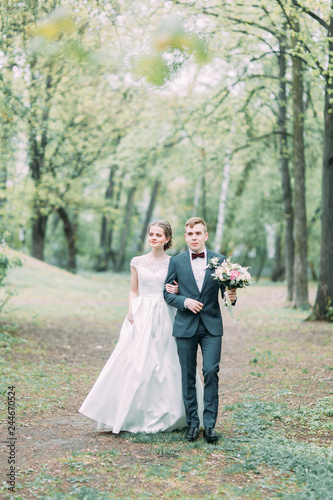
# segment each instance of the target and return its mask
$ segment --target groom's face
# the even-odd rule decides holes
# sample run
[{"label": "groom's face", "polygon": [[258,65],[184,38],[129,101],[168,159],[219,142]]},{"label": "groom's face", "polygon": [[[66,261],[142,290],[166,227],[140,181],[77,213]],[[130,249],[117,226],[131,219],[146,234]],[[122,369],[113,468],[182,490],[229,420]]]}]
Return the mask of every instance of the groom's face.
[{"label": "groom's face", "polygon": [[186,226],[185,240],[188,246],[192,251],[196,253],[200,253],[204,249],[206,240],[208,239],[208,234],[206,231],[204,226],[200,223],[201,224],[196,224],[192,227]]}]

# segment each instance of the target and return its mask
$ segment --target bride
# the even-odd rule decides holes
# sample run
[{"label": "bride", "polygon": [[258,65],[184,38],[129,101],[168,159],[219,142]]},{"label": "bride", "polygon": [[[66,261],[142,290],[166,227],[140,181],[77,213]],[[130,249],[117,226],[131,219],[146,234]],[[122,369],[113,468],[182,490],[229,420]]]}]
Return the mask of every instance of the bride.
[{"label": "bride", "polygon": [[[161,431],[179,429],[187,427],[181,387],[181,372],[175,340],[172,336],[172,329],[175,313],[175,309],[166,304],[163,298],[163,291],[170,258],[165,252],[172,244],[172,228],[166,220],[150,223],[148,230],[148,239],[151,250],[147,255],[134,257],[131,262],[131,287],[129,295],[129,311],[121,329],[120,336],[115,349],[79,410],[84,415],[98,422],[98,429],[105,429],[117,434],[121,431],[154,433]],[[196,384],[198,394],[199,410],[202,416],[203,403],[202,386],[198,374]],[[178,285],[165,285],[169,293],[178,293]]]}]

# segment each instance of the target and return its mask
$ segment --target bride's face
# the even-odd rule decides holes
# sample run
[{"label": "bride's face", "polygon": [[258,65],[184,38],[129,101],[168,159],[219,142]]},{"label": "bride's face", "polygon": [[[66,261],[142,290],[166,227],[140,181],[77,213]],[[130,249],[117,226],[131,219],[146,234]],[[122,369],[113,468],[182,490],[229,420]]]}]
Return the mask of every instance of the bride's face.
[{"label": "bride's face", "polygon": [[163,248],[164,250],[164,245],[170,240],[165,236],[164,229],[158,226],[151,226],[148,235],[148,241],[151,248],[159,249]]}]

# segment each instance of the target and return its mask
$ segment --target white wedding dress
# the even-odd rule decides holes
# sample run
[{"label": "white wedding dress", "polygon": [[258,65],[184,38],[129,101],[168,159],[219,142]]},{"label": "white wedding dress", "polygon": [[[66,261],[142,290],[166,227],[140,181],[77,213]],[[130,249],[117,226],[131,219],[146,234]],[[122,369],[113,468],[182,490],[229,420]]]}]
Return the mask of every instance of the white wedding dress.
[{"label": "white wedding dress", "polygon": [[[146,255],[132,258],[131,266],[135,267],[138,275],[140,296],[132,300],[133,325],[125,318],[116,347],[78,412],[98,422],[98,429],[112,430],[113,434],[122,431],[154,433],[160,431],[173,430],[187,427],[181,389],[181,372],[175,338],[171,335],[176,310],[165,303],[163,296],[163,290],[169,262],[169,257],[161,262],[152,262]],[[203,403],[203,389],[198,373],[196,381],[200,423],[202,423]]]}]

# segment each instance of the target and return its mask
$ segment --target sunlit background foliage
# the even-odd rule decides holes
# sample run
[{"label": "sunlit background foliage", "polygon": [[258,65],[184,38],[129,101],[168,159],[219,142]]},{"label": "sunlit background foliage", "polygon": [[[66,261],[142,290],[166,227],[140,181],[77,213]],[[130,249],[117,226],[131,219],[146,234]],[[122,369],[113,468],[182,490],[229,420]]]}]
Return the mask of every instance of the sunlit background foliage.
[{"label": "sunlit background foliage", "polygon": [[[304,149],[306,168],[306,207],[308,239],[308,275],[316,279],[319,273],[321,190],[323,144],[324,70],[328,60],[323,47],[325,31],[303,12],[292,11],[292,1],[263,0],[255,7],[246,2],[164,1],[33,0],[22,2],[3,0],[1,4],[0,88],[1,102],[1,211],[3,232],[8,245],[58,266],[70,269],[125,270],[132,255],[146,251],[145,238],[147,222],[164,217],[172,223],[175,235],[172,254],[184,249],[183,222],[194,214],[208,221],[210,247],[234,257],[252,267],[255,274],[271,275],[274,262],[278,261],[278,278],[284,278],[285,217],[282,200],[279,106],[279,35],[284,34],[287,49],[284,82],[286,86],[286,147],[283,153],[289,160],[290,180],[293,189],[292,55],[298,50],[304,60]],[[293,47],[285,16],[296,16],[301,25],[298,43]],[[330,2],[316,2],[323,17],[329,14]]]}]

